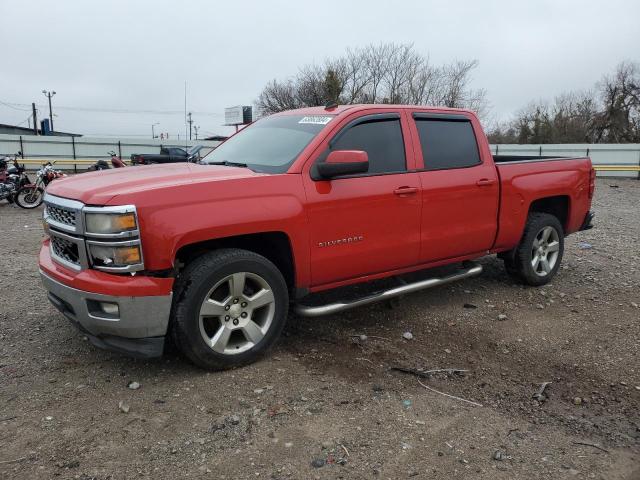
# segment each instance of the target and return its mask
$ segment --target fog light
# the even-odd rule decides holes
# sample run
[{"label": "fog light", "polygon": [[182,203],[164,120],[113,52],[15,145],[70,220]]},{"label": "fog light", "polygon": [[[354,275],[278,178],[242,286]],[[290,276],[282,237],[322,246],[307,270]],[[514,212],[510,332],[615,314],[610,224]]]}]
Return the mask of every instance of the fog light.
[{"label": "fog light", "polygon": [[119,315],[119,308],[118,304],[109,302],[99,302],[100,309],[105,313],[112,316],[118,317]]}]

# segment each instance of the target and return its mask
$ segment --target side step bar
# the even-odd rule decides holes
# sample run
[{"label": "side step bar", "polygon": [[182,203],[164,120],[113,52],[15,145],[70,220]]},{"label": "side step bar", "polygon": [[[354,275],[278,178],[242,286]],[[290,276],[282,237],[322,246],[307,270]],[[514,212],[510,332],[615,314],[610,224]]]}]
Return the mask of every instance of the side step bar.
[{"label": "side step bar", "polygon": [[408,284],[393,288],[346,303],[341,302],[318,306],[306,306],[298,303],[295,307],[296,314],[306,317],[316,317],[341,312],[349,309],[366,305],[425,289],[450,283],[467,278],[479,275],[483,270],[481,265],[474,264],[470,267],[463,270],[441,278],[432,278],[413,283]]}]

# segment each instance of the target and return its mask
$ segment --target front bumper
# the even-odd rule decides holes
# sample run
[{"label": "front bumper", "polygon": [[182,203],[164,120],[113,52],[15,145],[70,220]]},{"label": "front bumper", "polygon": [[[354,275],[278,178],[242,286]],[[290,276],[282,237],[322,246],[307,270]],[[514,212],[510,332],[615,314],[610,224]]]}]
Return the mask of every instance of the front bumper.
[{"label": "front bumper", "polygon": [[[153,357],[162,355],[171,309],[172,295],[142,296],[114,296],[89,292],[70,287],[56,280],[40,269],[41,279],[52,304],[81,330],[86,333],[92,343],[99,347],[141,357]],[[116,314],[105,313],[100,306],[103,301],[119,306]]]}]

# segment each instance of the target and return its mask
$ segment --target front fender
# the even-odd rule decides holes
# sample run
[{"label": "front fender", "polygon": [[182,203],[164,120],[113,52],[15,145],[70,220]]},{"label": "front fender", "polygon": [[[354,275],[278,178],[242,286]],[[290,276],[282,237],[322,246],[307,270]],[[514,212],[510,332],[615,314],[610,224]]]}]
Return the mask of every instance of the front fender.
[{"label": "front fender", "polygon": [[139,219],[146,270],[163,270],[173,268],[177,252],[183,247],[201,242],[243,235],[271,232],[281,232],[287,235],[290,241],[295,264],[296,282],[303,285],[309,281],[309,244],[304,203],[305,198],[300,175],[283,174],[191,184],[152,192],[153,196],[138,199],[132,198],[126,202],[136,204]]}]

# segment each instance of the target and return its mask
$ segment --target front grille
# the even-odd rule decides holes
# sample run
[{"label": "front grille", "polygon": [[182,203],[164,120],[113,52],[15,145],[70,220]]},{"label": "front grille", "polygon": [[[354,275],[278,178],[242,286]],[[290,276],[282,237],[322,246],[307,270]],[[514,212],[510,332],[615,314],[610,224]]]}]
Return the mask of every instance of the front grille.
[{"label": "front grille", "polygon": [[47,204],[46,209],[48,216],[54,221],[58,223],[74,227],[76,226],[76,212],[73,210]]},{"label": "front grille", "polygon": [[80,258],[77,244],[66,239],[56,236],[51,236],[51,244],[54,255],[63,260],[69,263],[80,266]]}]

